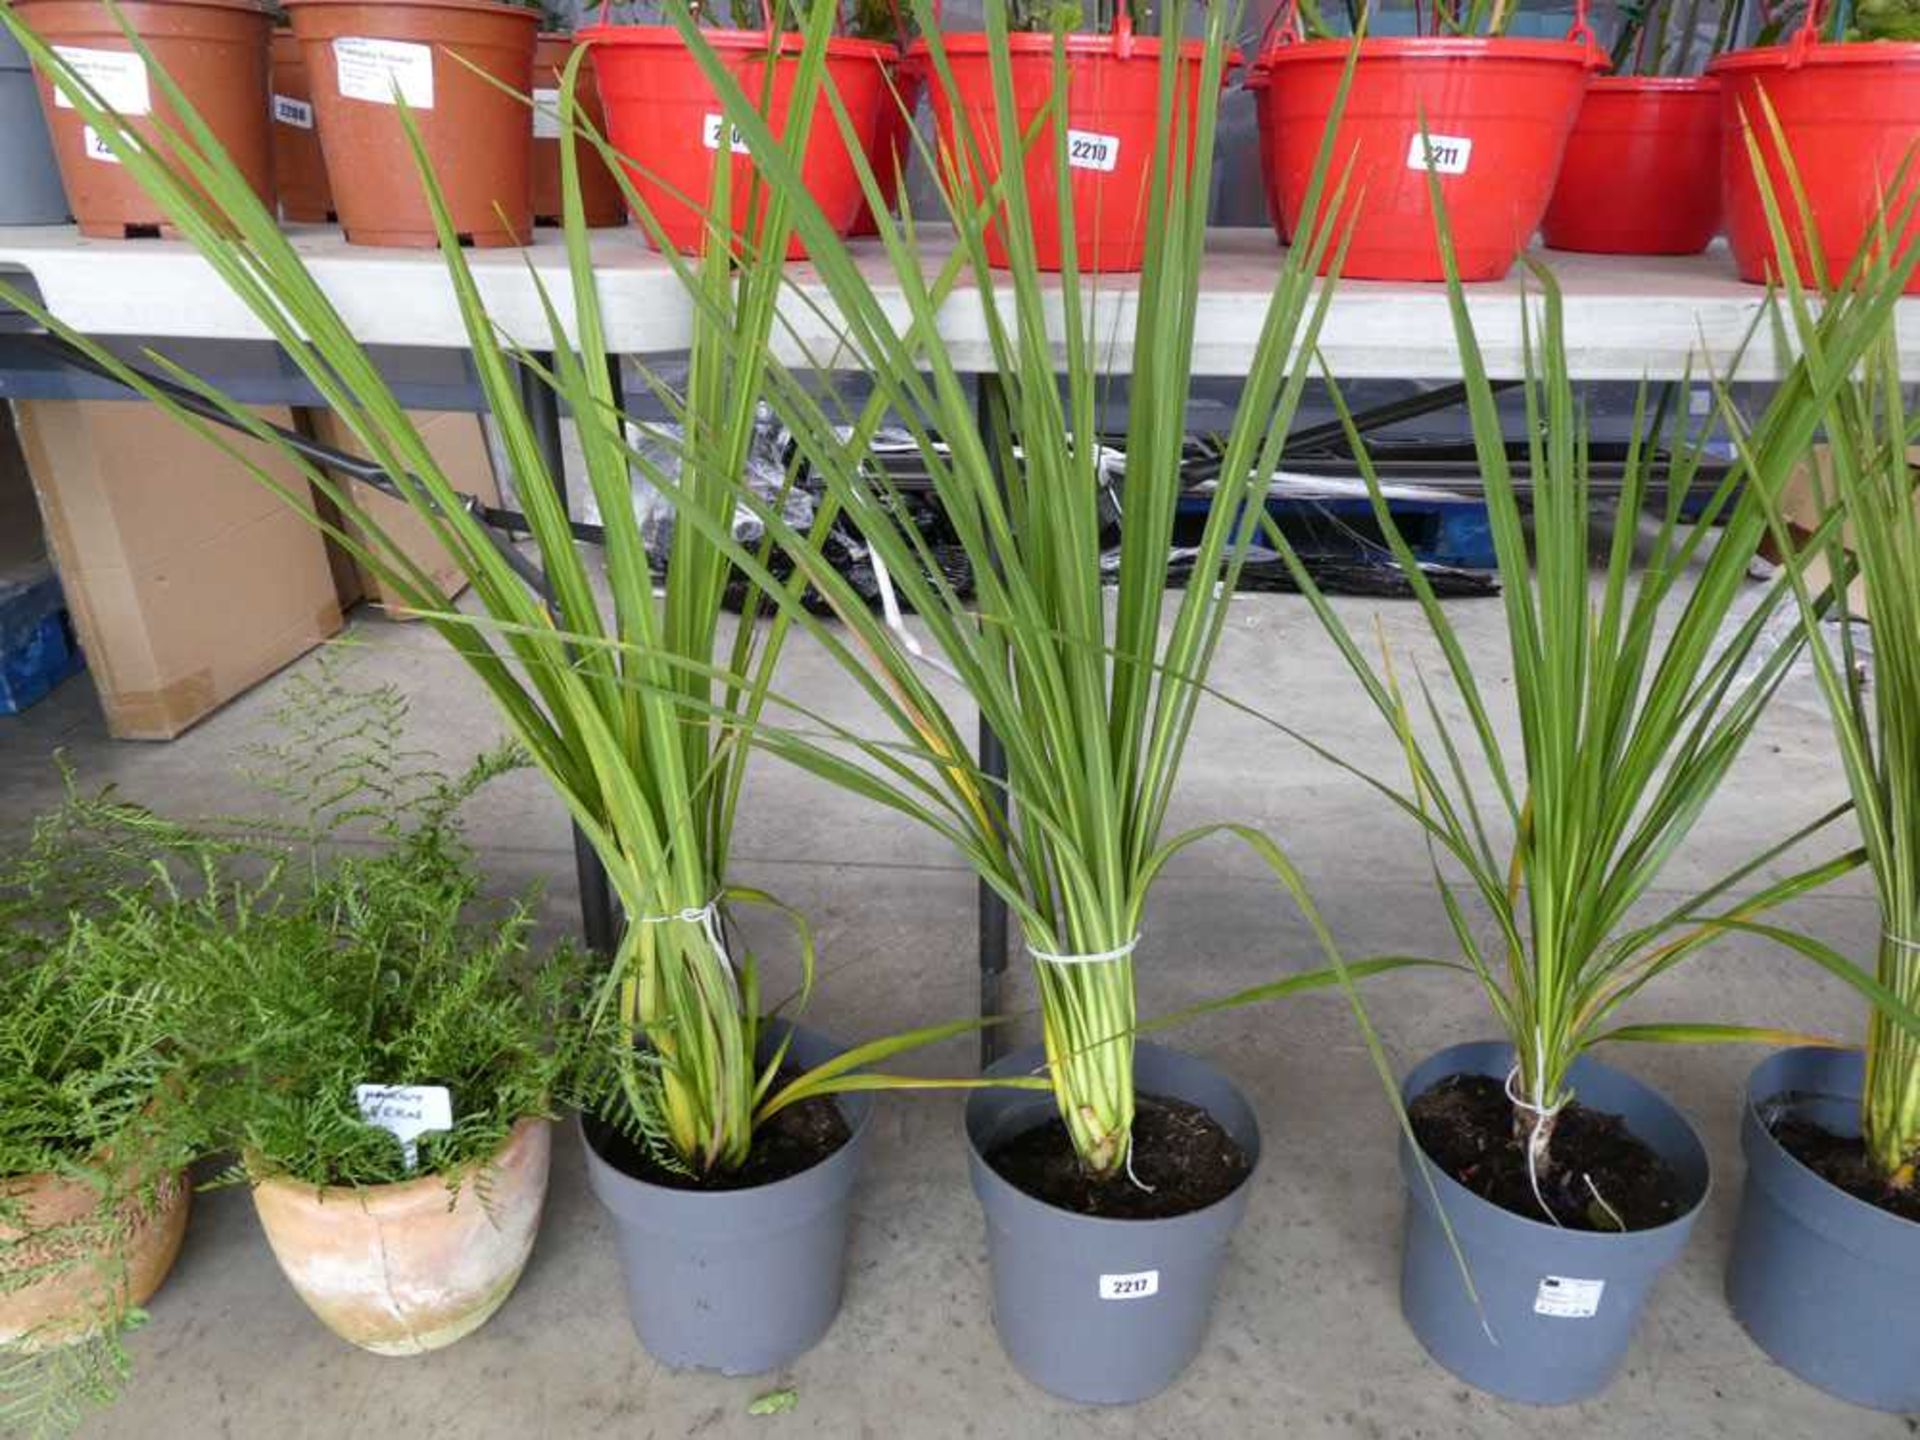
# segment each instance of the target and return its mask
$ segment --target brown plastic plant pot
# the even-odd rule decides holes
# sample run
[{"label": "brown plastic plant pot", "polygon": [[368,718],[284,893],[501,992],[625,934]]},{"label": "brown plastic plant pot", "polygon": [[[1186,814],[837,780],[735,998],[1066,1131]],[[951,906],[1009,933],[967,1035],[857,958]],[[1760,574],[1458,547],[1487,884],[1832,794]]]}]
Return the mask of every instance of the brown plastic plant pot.
[{"label": "brown plastic plant pot", "polygon": [[311,88],[299,42],[291,30],[283,28],[273,31],[271,57],[274,174],[281,218],[292,223],[332,223],[337,219],[315,120]]},{"label": "brown plastic plant pot", "polygon": [[[534,97],[537,108],[533,123],[533,212],[535,225],[560,225],[563,217],[560,126],[557,115],[561,77],[575,46],[571,34],[548,33],[539,35],[535,55]],[[626,222],[626,205],[617,180],[591,142],[577,143],[583,208],[587,226],[597,228],[619,226]],[[606,123],[591,64],[583,64],[578,75],[575,98],[587,121],[604,136]]]},{"label": "brown plastic plant pot", "polygon": [[483,248],[526,244],[532,226],[531,128],[524,96],[531,90],[538,11],[481,0],[287,0],[286,9],[305,57],[334,206],[349,244],[425,248],[438,244],[425,189],[406,135],[395,93],[405,97],[461,243]]},{"label": "brown plastic plant pot", "polygon": [[[126,0],[117,8],[217,138],[264,204],[273,203],[272,141],[268,107],[270,17],[255,0]],[[96,0],[17,0],[15,10],[29,27],[60,51],[140,138],[151,136],[156,122],[177,133],[185,127],[105,5]],[[174,234],[161,209],[85,122],[81,112],[58,99],[50,79],[43,73],[38,82],[68,200],[83,235],[113,238],[135,238]]]},{"label": "brown plastic plant pot", "polygon": [[13,1210],[13,1223],[0,1223],[0,1346],[31,1352],[56,1347],[84,1336],[100,1323],[146,1304],[166,1278],[181,1248],[190,1209],[191,1187],[182,1173],[161,1180],[150,1195],[127,1195],[110,1221],[101,1223],[102,1192],[96,1185],[72,1176],[41,1173],[0,1180],[0,1200]]}]

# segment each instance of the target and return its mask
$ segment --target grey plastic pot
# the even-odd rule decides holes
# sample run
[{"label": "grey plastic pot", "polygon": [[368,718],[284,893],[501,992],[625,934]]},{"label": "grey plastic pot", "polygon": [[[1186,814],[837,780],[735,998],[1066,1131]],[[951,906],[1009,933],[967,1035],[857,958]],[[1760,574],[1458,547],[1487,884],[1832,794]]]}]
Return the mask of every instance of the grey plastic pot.
[{"label": "grey plastic pot", "polygon": [[[586,1127],[586,1153],[590,1186],[613,1218],[634,1329],[647,1352],[669,1366],[745,1375],[776,1369],[805,1353],[826,1333],[840,1306],[853,1189],[863,1158],[872,1106],[870,1096],[836,1097],[852,1134],[845,1145],[811,1169],[769,1185],[724,1192],[676,1190],[632,1178],[600,1156]],[[790,1058],[802,1069],[824,1063],[846,1048],[804,1028],[794,1028]]]},{"label": "grey plastic pot", "polygon": [[[1051,1093],[1023,1090],[979,1090],[970,1097],[965,1114],[973,1185],[985,1212],[995,1325],[1006,1353],[1023,1376],[1056,1395],[1080,1402],[1119,1404],[1141,1401],[1170,1385],[1195,1356],[1206,1331],[1229,1238],[1245,1212],[1250,1185],[1244,1180],[1231,1194],[1201,1210],[1163,1221],[1095,1218],[1060,1209],[1028,1195],[996,1173],[983,1157],[998,1144],[1057,1115]],[[1136,1087],[1198,1105],[1217,1121],[1258,1166],[1260,1145],[1258,1122],[1243,1096],[1222,1074],[1199,1060],[1148,1043],[1136,1044]],[[1036,1045],[1008,1055],[989,1068],[989,1076],[1029,1074],[1044,1062],[1044,1050]]]},{"label": "grey plastic pot", "polygon": [[[1709,1186],[1707,1153],[1689,1122],[1651,1087],[1586,1056],[1572,1066],[1568,1081],[1582,1104],[1622,1116],[1630,1130],[1671,1166],[1683,1187],[1682,1214],[1661,1227],[1621,1234],[1573,1231],[1515,1214],[1475,1195],[1429,1162],[1430,1191],[1407,1138],[1401,1140],[1401,1165],[1409,1190],[1402,1270],[1402,1310],[1411,1328],[1436,1362],[1474,1386],[1510,1400],[1565,1405],[1603,1390],[1623,1363],[1644,1305],[1658,1277],[1683,1250]],[[1503,1042],[1477,1042],[1446,1048],[1409,1073],[1401,1090],[1408,1102],[1451,1075],[1507,1076],[1513,1050]],[[1482,1305],[1478,1310],[1459,1270],[1434,1202],[1435,1191],[1464,1255]]]},{"label": "grey plastic pot", "polygon": [[1839,1134],[1858,1134],[1865,1059],[1861,1053],[1808,1047],[1782,1051],[1757,1066],[1747,1084],[1741,1139],[1748,1167],[1728,1281],[1728,1296],[1736,1316],[1771,1359],[1814,1386],[1853,1403],[1895,1412],[1920,1412],[1920,1226],[1848,1194],[1805,1167],[1774,1139],[1770,1122],[1789,1109]]},{"label": "grey plastic pot", "polygon": [[0,225],[54,225],[68,222],[69,210],[46,125],[37,85],[25,52],[11,34],[0,28]]}]

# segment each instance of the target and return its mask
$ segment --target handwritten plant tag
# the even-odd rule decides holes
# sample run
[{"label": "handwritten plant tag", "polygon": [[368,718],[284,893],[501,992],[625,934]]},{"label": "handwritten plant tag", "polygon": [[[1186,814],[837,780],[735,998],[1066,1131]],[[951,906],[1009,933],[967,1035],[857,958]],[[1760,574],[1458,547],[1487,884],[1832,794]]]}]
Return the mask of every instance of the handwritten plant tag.
[{"label": "handwritten plant tag", "polygon": [[408,1170],[416,1169],[418,1159],[417,1138],[426,1133],[450,1131],[454,1126],[450,1090],[445,1086],[413,1085],[387,1086],[361,1083],[355,1087],[355,1099],[364,1122],[393,1134],[400,1141]]}]

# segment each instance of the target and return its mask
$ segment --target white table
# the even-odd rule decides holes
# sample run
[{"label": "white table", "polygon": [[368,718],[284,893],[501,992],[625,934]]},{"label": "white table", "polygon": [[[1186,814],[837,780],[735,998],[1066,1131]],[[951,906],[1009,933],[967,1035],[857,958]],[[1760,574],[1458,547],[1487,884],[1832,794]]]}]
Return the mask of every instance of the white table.
[{"label": "white table", "polygon": [[[1737,280],[1724,247],[1691,258],[1629,258],[1539,253],[1558,276],[1565,299],[1570,361],[1576,379],[1631,381],[1704,374],[1700,356],[1723,368],[1749,333],[1766,292]],[[69,325],[94,336],[140,335],[213,340],[261,340],[266,332],[188,244],[169,240],[86,240],[69,228],[0,228],[0,269],[29,272],[49,308]],[[465,337],[438,253],[349,247],[330,226],[293,231],[311,271],[367,344],[463,351]],[[1339,286],[1320,344],[1331,370],[1342,378],[1454,378],[1458,370],[1444,286],[1346,281]],[[1255,343],[1280,253],[1268,231],[1215,230],[1201,292],[1195,374],[1209,378],[1243,375]],[[689,308],[668,265],[628,229],[601,232],[594,243],[596,267],[613,350],[638,356],[686,348]],[[547,333],[528,268],[539,275],[568,317],[570,284],[561,242],[545,231],[529,250],[471,251],[469,259],[492,313],[508,334],[536,349],[547,349]],[[1519,265],[1505,281],[1470,287],[1470,305],[1489,371],[1496,378],[1519,378],[1522,297],[1539,297],[1538,282]],[[990,369],[980,292],[969,284],[949,300],[941,332],[961,370]],[[1093,320],[1114,371],[1126,371],[1135,286],[1128,276],[1101,279]],[[1903,359],[1920,374],[1920,300],[1901,302],[1898,324]],[[1777,380],[1781,367],[1771,339],[1764,338],[1750,349],[1739,379]],[[818,353],[829,351],[831,337],[818,317],[796,300],[789,310],[797,335]],[[875,242],[869,243],[870,274],[881,283],[886,266]],[[804,266],[795,268],[798,286],[818,286]]]}]

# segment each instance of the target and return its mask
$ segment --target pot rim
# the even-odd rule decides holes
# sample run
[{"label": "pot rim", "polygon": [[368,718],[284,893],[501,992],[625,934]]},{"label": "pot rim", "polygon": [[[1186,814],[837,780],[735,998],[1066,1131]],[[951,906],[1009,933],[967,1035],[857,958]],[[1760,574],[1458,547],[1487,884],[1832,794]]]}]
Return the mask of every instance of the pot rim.
[{"label": "pot rim", "polygon": [[[1422,1146],[1418,1147],[1418,1161],[1438,1192],[1446,1198],[1527,1227],[1541,1235],[1560,1237],[1571,1246],[1610,1248],[1685,1235],[1701,1213],[1713,1189],[1712,1159],[1692,1122],[1664,1093],[1635,1076],[1583,1053],[1576,1062],[1601,1068],[1642,1091],[1682,1122],[1702,1156],[1705,1175],[1695,1201],[1662,1225],[1626,1231],[1598,1231],[1574,1230],[1510,1210],[1473,1192],[1450,1175]],[[1406,1090],[1414,1074],[1445,1056],[1485,1046],[1496,1046],[1512,1054],[1510,1039],[1489,1038],[1445,1046],[1410,1068],[1401,1081],[1402,1104],[1411,1102]],[[1429,1200],[1425,1185],[1408,1176],[1408,1191],[1416,1204]],[[1404,1129],[1399,1140],[1403,1152],[1416,1146]],[[1442,1072],[1439,1078],[1484,1072],[1456,1069]]]},{"label": "pot rim", "polygon": [[[500,16],[523,17],[536,27],[541,19],[541,11],[498,0],[280,0],[288,14],[302,10],[338,10],[351,8],[388,11],[427,10],[450,10]],[[208,0],[188,0],[188,3],[208,3]],[[213,3],[227,3],[227,0],[213,0]]]},{"label": "pot rim", "polygon": [[[1850,1093],[1769,1090],[1765,1095],[1759,1093],[1762,1072],[1793,1059],[1819,1060],[1841,1056],[1859,1056],[1864,1066],[1864,1051],[1858,1047],[1794,1046],[1771,1053],[1751,1071],[1742,1088],[1744,1130],[1765,1144],[1764,1159],[1789,1167],[1795,1175],[1814,1182],[1838,1204],[1846,1225],[1860,1227],[1870,1235],[1877,1233],[1892,1243],[1920,1244],[1920,1224],[1852,1194],[1811,1168],[1779,1141],[1764,1117],[1763,1106],[1775,1103],[1788,1093],[1810,1094],[1858,1106],[1861,1096],[1857,1087]],[[1749,1156],[1749,1171],[1755,1168]]]},{"label": "pot rim", "polygon": [[871,1105],[861,1107],[858,1116],[849,1116],[849,1107],[842,1105],[838,1094],[828,1094],[849,1124],[849,1135],[842,1144],[807,1167],[777,1180],[750,1186],[719,1190],[662,1185],[632,1174],[608,1158],[595,1143],[584,1113],[576,1114],[574,1124],[583,1144],[597,1163],[625,1183],[649,1195],[674,1198],[666,1203],[690,1202],[738,1203],[783,1194],[782,1187],[798,1188],[822,1175],[827,1168],[855,1151],[871,1122],[873,1110]]},{"label": "pot rim", "polygon": [[[144,12],[182,10],[192,8],[243,12],[272,16],[273,6],[266,0],[119,0],[119,8],[133,18]],[[13,0],[13,8],[22,11],[59,5],[79,5],[90,10],[102,10],[100,6],[87,0]],[[110,17],[102,13],[100,22],[103,32],[109,32],[124,41],[125,37],[114,26]]]},{"label": "pot rim", "polygon": [[1789,44],[1749,48],[1724,54],[1710,61],[1706,72],[1709,77],[1725,73],[1849,66],[1872,66],[1891,68],[1920,66],[1920,42],[1884,41],[1818,42],[1804,46]]},{"label": "pot rim", "polygon": [[1589,83],[1589,92],[1622,94],[1685,95],[1716,96],[1721,87],[1717,78],[1705,75],[1680,77],[1658,76],[1608,76],[1594,76]]},{"label": "pot rim", "polygon": [[[1134,1218],[1090,1215],[1046,1201],[1006,1179],[990,1164],[975,1139],[972,1124],[962,1125],[977,1184],[982,1182],[1040,1212],[1095,1229],[1137,1235],[1146,1227],[1162,1228],[1164,1234],[1176,1228],[1202,1228],[1214,1224],[1228,1206],[1243,1205],[1249,1193],[1249,1187],[1264,1162],[1265,1148],[1258,1130],[1258,1115],[1238,1084],[1211,1062],[1185,1051],[1136,1040],[1136,1050],[1154,1050],[1211,1068],[1240,1095],[1255,1123],[1255,1142],[1249,1170],[1233,1188],[1203,1207],[1174,1216]],[[1003,1057],[1003,1061],[1042,1047],[1030,1045]],[[1057,1109],[1049,1107],[1048,1115],[1057,1114]],[[1217,1125],[1223,1122],[1208,1112]]]},{"label": "pot rim", "polygon": [[[575,43],[616,48],[666,49],[684,51],[686,47],[680,32],[674,26],[597,24],[575,30]],[[896,60],[899,55],[898,47],[886,42],[836,36],[829,40],[826,52],[829,58]],[[699,32],[710,47],[719,52],[767,51],[767,31],[718,28]],[[781,56],[799,53],[805,47],[805,37],[785,31],[778,37]],[[365,3],[365,0],[296,0],[296,3]],[[463,3],[463,0],[419,0],[419,3]],[[483,3],[483,0],[464,0],[464,3]]]},{"label": "pot rim", "polygon": [[[1076,32],[1064,36],[1065,53],[1069,59],[1151,60],[1157,63],[1161,53],[1161,42],[1157,37],[1132,36],[1130,53],[1119,52],[1117,35]],[[948,53],[971,58],[988,53],[992,37],[981,31],[942,32],[942,46]],[[1013,32],[1007,35],[1009,54],[1020,56],[1051,55],[1055,38],[1049,33]],[[1184,62],[1197,62],[1204,56],[1205,43],[1195,40],[1182,40],[1179,58]],[[911,57],[931,58],[931,47],[923,37],[912,41],[905,52]],[[1240,63],[1240,52],[1233,48],[1224,59],[1223,72]]]},{"label": "pot rim", "polygon": [[[367,1213],[390,1217],[431,1206],[445,1209],[450,1173],[438,1170],[406,1181],[370,1186],[336,1185],[314,1186],[281,1173],[255,1178],[251,1174],[259,1153],[249,1150],[243,1158],[252,1191],[265,1191],[299,1205],[314,1208],[335,1204],[354,1204]],[[511,1156],[533,1143],[533,1134],[552,1123],[548,1116],[529,1114],[516,1121],[502,1145],[490,1156],[461,1167],[462,1178],[477,1169],[502,1165]]]},{"label": "pot rim", "polygon": [[[1591,69],[1604,64],[1587,45],[1579,41],[1497,37],[1371,37],[1360,41],[1358,65],[1376,61],[1463,61],[1476,59],[1571,64]],[[1256,57],[1254,66],[1270,70],[1282,64],[1325,63],[1343,64],[1353,45],[1346,39],[1303,40],[1270,46]]]}]

